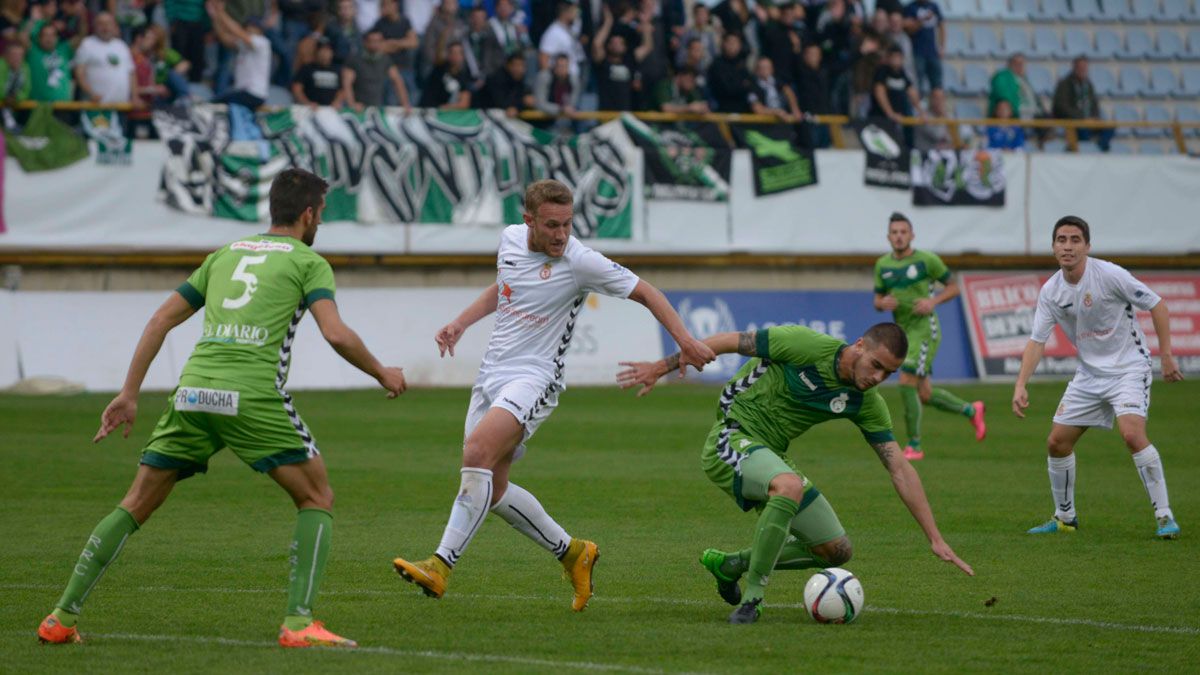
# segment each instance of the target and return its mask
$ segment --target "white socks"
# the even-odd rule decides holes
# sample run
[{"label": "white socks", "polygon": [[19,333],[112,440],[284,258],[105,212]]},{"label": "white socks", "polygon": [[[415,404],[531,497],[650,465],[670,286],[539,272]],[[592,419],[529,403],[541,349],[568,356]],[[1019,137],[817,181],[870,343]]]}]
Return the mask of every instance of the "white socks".
[{"label": "white socks", "polygon": [[464,467],[461,471],[460,491],[452,507],[449,518],[436,554],[452,567],[456,564],[485,518],[491,505],[493,471],[485,469]]},{"label": "white socks", "polygon": [[1058,457],[1048,456],[1048,470],[1052,493],[1055,503],[1055,515],[1064,522],[1075,521],[1076,515],[1074,497],[1074,490],[1076,477],[1075,462],[1075,457],[1073,453],[1065,457]]},{"label": "white socks", "polygon": [[1132,454],[1132,458],[1155,511],[1156,518],[1167,517],[1173,517],[1169,504],[1167,489],[1160,456],[1154,445],[1152,444],[1136,453]]},{"label": "white socks", "polygon": [[553,554],[560,559],[567,551],[571,538],[559,524],[550,517],[535,496],[519,486],[510,482],[503,496],[492,509],[494,513],[506,521],[514,528]]}]

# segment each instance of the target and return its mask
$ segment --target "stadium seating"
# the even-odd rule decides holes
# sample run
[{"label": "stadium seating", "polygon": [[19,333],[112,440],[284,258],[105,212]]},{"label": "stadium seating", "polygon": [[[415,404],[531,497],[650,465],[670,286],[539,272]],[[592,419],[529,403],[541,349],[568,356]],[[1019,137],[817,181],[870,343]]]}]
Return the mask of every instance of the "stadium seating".
[{"label": "stadium seating", "polygon": [[1116,54],[1117,59],[1130,60],[1141,60],[1147,57],[1154,49],[1154,43],[1149,32],[1139,27],[1131,27],[1125,31],[1125,48]]},{"label": "stadium seating", "polygon": [[1162,3],[1154,14],[1153,18],[1156,22],[1169,24],[1179,22],[1188,18],[1194,16],[1189,9],[1187,0],[1162,0]]},{"label": "stadium seating", "polygon": [[1150,68],[1150,82],[1144,96],[1155,98],[1165,98],[1182,94],[1179,79],[1174,70],[1164,65],[1155,65]]},{"label": "stadium seating", "polygon": [[1098,0],[1071,0],[1069,11],[1065,17],[1066,20],[1080,22],[1096,20],[1100,18],[1102,14]]},{"label": "stadium seating", "polygon": [[1153,20],[1159,12],[1159,0],[1131,0],[1131,10],[1129,16],[1129,20],[1141,22],[1148,22]]},{"label": "stadium seating", "polygon": [[1182,58],[1186,51],[1185,45],[1183,40],[1178,33],[1173,30],[1167,29],[1157,31],[1156,45],[1153,50],[1149,53],[1149,58],[1157,60],[1162,60],[1167,61]]},{"label": "stadium seating", "polygon": [[969,19],[977,17],[979,12],[976,0],[942,0],[939,5],[946,20]]},{"label": "stadium seating", "polygon": [[1069,15],[1070,9],[1066,0],[1042,0],[1039,6],[1035,8],[1031,15],[1032,20],[1040,22],[1055,22],[1064,19]]},{"label": "stadium seating", "polygon": [[1033,32],[1033,44],[1030,55],[1036,58],[1057,58],[1064,56],[1061,37],[1055,28],[1046,26],[1037,26]]},{"label": "stadium seating", "polygon": [[996,36],[994,29],[989,25],[974,25],[970,33],[971,43],[967,55],[978,58],[999,57],[1005,53]]},{"label": "stadium seating", "polygon": [[1126,155],[1135,153],[1132,145],[1124,141],[1118,140],[1113,140],[1110,145],[1110,152],[1114,154]]},{"label": "stadium seating", "polygon": [[1186,57],[1195,60],[1200,60],[1200,28],[1194,28],[1188,31]]},{"label": "stadium seating", "polygon": [[1104,0],[1101,6],[1100,13],[1092,20],[1104,22],[1123,22],[1127,21],[1130,15],[1128,0]]},{"label": "stadium seating", "polygon": [[1037,63],[1031,63],[1026,66],[1026,76],[1032,86],[1037,94],[1045,96],[1052,95],[1056,82],[1052,71],[1044,65]]},{"label": "stadium seating", "polygon": [[1098,95],[1102,97],[1113,96],[1116,92],[1118,88],[1117,77],[1109,67],[1102,65],[1094,64],[1089,67],[1089,76],[1092,81]]},{"label": "stadium seating", "polygon": [[991,74],[985,66],[975,63],[967,63],[963,69],[963,83],[962,88],[965,93],[977,95],[986,95],[990,89],[990,84]]},{"label": "stadium seating", "polygon": [[1003,48],[1002,52],[999,56],[1002,58],[1015,53],[1031,54],[1032,50],[1032,44],[1029,31],[1024,25],[1010,25],[1004,27],[1002,32],[1003,38]]},{"label": "stadium seating", "polygon": [[1092,58],[1108,60],[1117,57],[1124,49],[1121,38],[1115,31],[1110,28],[1103,28],[1095,30],[1095,42],[1092,54]]},{"label": "stadium seating", "polygon": [[1181,91],[1184,97],[1200,97],[1200,66],[1192,66],[1183,69],[1182,74],[1182,84]]},{"label": "stadium seating", "polygon": [[1132,65],[1122,65],[1119,71],[1118,86],[1113,95],[1125,98],[1136,98],[1142,95],[1147,90],[1149,85],[1145,72],[1141,67]]},{"label": "stadium seating", "polygon": [[[1111,119],[1118,122],[1134,122],[1139,121],[1140,117],[1138,110],[1132,104],[1126,103],[1119,103],[1112,107]],[[1128,127],[1118,127],[1115,131],[1116,137],[1126,137],[1132,134],[1132,128]]]},{"label": "stadium seating", "polygon": [[[1176,118],[1181,122],[1200,122],[1200,108],[1193,106],[1176,107]],[[1200,127],[1199,127],[1184,130],[1185,135],[1193,137],[1200,137]]]},{"label": "stadium seating", "polygon": [[1024,22],[1029,21],[1030,17],[1036,12],[1038,5],[1037,0],[1012,0],[1007,5],[1008,9],[1008,13],[1000,17],[1006,20]]},{"label": "stadium seating", "polygon": [[954,110],[955,117],[961,119],[977,119],[985,117],[985,112],[982,105],[975,101],[971,100],[960,100],[955,103]]},{"label": "stadium seating", "polygon": [[1064,56],[1071,58],[1082,55],[1091,58],[1096,57],[1095,47],[1093,42],[1091,33],[1081,27],[1075,26],[1070,26],[1064,32]]},{"label": "stadium seating", "polygon": [[967,34],[959,24],[947,24],[944,51],[945,55],[951,57],[959,57],[968,56],[968,53],[971,49]]},{"label": "stadium seating", "polygon": [[[1173,118],[1171,114],[1163,104],[1152,104],[1145,107],[1145,112],[1144,119],[1149,122],[1171,122]],[[1170,130],[1166,128],[1140,128],[1135,131],[1135,135],[1140,137],[1159,138],[1169,134]]]}]

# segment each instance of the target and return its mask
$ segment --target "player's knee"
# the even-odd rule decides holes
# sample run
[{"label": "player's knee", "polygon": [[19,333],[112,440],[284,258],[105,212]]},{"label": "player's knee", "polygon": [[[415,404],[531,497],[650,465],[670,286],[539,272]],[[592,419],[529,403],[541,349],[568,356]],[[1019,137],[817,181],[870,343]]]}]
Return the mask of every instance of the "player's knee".
[{"label": "player's knee", "polygon": [[1065,457],[1071,454],[1073,450],[1073,444],[1067,440],[1051,435],[1047,441],[1047,446],[1048,454],[1053,457]]},{"label": "player's knee", "polygon": [[491,469],[496,462],[495,451],[491,444],[472,436],[467,439],[464,443],[463,450],[463,466],[467,467]]},{"label": "player's knee", "polygon": [[161,506],[165,499],[159,499],[142,494],[129,494],[120,502],[120,506],[129,513],[140,526],[145,523],[157,508]]},{"label": "player's knee", "polygon": [[819,558],[830,566],[840,566],[850,561],[853,553],[852,545],[848,537],[844,536],[812,548],[813,555]]},{"label": "player's knee", "polygon": [[1121,431],[1122,438],[1129,450],[1136,453],[1150,445],[1149,439],[1142,430],[1128,431]]},{"label": "player's knee", "polygon": [[802,499],[804,490],[804,484],[800,477],[794,473],[781,473],[773,478],[768,487],[768,496],[783,496],[798,502]]}]

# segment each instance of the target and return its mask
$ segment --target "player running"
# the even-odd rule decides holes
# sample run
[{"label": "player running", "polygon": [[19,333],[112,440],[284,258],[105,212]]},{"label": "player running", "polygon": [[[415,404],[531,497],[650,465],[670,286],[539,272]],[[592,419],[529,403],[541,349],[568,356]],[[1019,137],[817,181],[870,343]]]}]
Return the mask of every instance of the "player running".
[{"label": "player running", "polygon": [[1184,379],[1172,354],[1168,305],[1150,288],[1119,265],[1090,256],[1090,228],[1084,220],[1073,215],[1058,219],[1052,233],[1052,249],[1060,268],[1041,288],[1034,315],[1032,335],[1024,350],[1012,402],[1013,413],[1022,418],[1029,404],[1026,384],[1041,359],[1055,324],[1059,325],[1078,352],[1079,365],[1057,408],[1048,440],[1048,472],[1056,511],[1049,521],[1027,531],[1031,534],[1070,532],[1079,528],[1073,492],[1076,483],[1074,446],[1089,427],[1112,428],[1114,418],[1154,509],[1159,539],[1175,539],[1181,533],[1169,505],[1167,488],[1160,455],[1146,435],[1153,367],[1146,339],[1133,308],[1149,311],[1158,340],[1164,381],[1172,382]]},{"label": "player running", "polygon": [[313,618],[313,608],[329,553],[333,495],[317,445],[283,388],[288,375],[293,339],[306,310],[313,314],[326,340],[343,358],[376,379],[392,399],[407,388],[401,368],[384,368],[352,329],[343,323],[334,300],[334,277],[328,262],[311,249],[321,219],[327,182],[304,170],[288,169],[273,180],[269,195],[272,224],[267,233],[236,241],[211,254],[153,315],[136,347],[123,388],[103,412],[95,443],[122,425],[127,438],[136,418],[138,394],[148,369],[170,331],[205,307],[203,332],[145,448],[133,483],[120,505],[93,529],[54,610],[38,627],[39,640],[46,643],[82,642],[76,626],[85,600],[130,538],[165,501],[177,482],[207,470],[208,459],[225,446],[253,469],[267,474],[289,494],[299,512],[289,554],[291,568],[286,615],[278,637],[282,647],[334,646],[355,647],[355,641],[334,634]]},{"label": "player running", "polygon": [[[718,354],[737,352],[751,358],[728,383],[720,395],[716,421],[710,431],[701,454],[701,464],[709,479],[731,497],[743,511],[759,511],[751,546],[733,554],[710,548],[701,555],[701,563],[716,578],[718,594],[728,603],[737,607],[728,619],[733,624],[753,623],[760,617],[767,579],[774,569],[822,568],[842,565],[851,558],[851,543],[829,502],[787,456],[788,445],[818,423],[844,418],[856,424],[891,475],[893,486],[926,535],[936,556],[973,576],[973,569],[956,555],[939,532],[917,472],[905,458],[894,438],[887,406],[875,387],[902,365],[908,346],[903,330],[894,323],[881,323],[874,326],[851,345],[804,327],[789,326],[714,335],[703,341]],[[623,389],[640,385],[639,397],[651,390],[659,378],[678,366],[679,354],[654,362],[621,363],[626,367],[617,377]],[[738,583],[742,575],[748,576],[744,593]]]},{"label": "player running", "polygon": [[634,300],[646,306],[680,346],[682,355],[676,366],[682,371],[688,364],[699,368],[716,358],[711,349],[691,336],[663,294],[631,272],[571,237],[573,206],[571,190],[555,180],[542,180],[529,185],[525,197],[525,224],[513,225],[503,230],[497,256],[497,280],[455,319],[435,335],[440,353],[453,355],[455,345],[469,326],[495,312],[495,325],[474,387],[466,417],[460,487],[436,553],[416,563],[396,557],[394,567],[405,580],[418,584],[428,596],[439,598],[446,592],[447,580],[489,511],[553,554],[561,563],[574,588],[572,610],[583,611],[592,595],[592,571],[599,554],[596,543],[571,537],[546,511],[534,495],[508,480],[511,463],[524,454],[527,442],[556,406],[564,388],[564,362],[577,318],[589,291]]},{"label": "player running", "polygon": [[[905,457],[910,460],[923,459],[920,428],[923,404],[930,403],[937,409],[966,417],[973,425],[977,441],[982,441],[986,435],[983,401],[967,402],[945,389],[932,387],[932,367],[942,337],[935,307],[956,297],[960,291],[946,265],[936,254],[912,248],[914,234],[911,222],[903,214],[896,212],[889,217],[888,239],[893,251],[877,259],[874,270],[875,282],[874,305],[877,311],[892,311],[895,322],[904,328],[910,347],[908,355],[901,368],[899,389],[904,403],[908,443],[904,450]],[[934,293],[933,281],[944,286],[940,292]]]}]

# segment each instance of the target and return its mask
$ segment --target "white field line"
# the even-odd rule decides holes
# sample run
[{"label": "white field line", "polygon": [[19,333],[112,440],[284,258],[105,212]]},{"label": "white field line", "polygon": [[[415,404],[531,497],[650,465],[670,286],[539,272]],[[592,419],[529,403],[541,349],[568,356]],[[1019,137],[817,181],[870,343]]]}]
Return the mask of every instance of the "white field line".
[{"label": "white field line", "polygon": [[[963,619],[1087,627],[1128,632],[1200,635],[1199,627],[1117,623],[1081,618],[1031,616],[994,613],[885,607],[868,605],[867,611],[896,615],[949,617]],[[597,595],[592,598],[593,603],[634,604],[641,603],[683,606],[719,606],[720,602],[683,598],[607,596]],[[151,592],[243,594],[285,594],[287,589],[241,588],[186,588],[167,586],[138,586],[134,590]],[[566,596],[457,593],[451,597],[491,600],[534,601],[565,601]],[[401,587],[394,590],[364,589],[321,591],[324,596],[393,596],[408,589]],[[59,590],[60,587],[46,584],[0,584],[0,589],[17,590]],[[805,609],[802,603],[770,603],[770,608]]]}]

